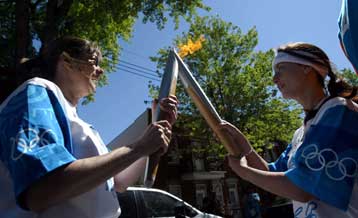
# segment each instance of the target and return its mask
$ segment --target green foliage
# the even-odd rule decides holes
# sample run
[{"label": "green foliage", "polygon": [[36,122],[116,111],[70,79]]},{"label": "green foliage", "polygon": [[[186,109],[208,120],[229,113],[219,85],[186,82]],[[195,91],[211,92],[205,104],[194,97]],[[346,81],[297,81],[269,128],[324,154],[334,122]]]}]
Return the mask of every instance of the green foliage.
[{"label": "green foliage", "polygon": [[118,39],[121,38],[127,40],[131,37],[132,29],[135,21],[135,17],[128,14],[128,16],[122,16],[124,12],[123,3],[129,3],[126,1],[107,1],[103,0],[97,1],[92,1],[74,0],[68,13],[68,23],[60,34],[67,35],[73,35],[89,39],[89,40],[98,42],[105,58],[102,65],[108,72],[114,71],[115,66],[118,62],[118,57],[120,49],[120,45],[118,43]]},{"label": "green foliage", "polygon": [[358,86],[358,77],[356,73],[349,69],[346,68],[341,71],[341,75],[348,83],[353,85],[354,86]]},{"label": "green foliage", "polygon": [[[27,57],[32,57],[36,54],[34,40],[43,43],[47,42],[54,38],[66,35],[82,37],[98,43],[103,53],[104,59],[102,66],[107,72],[113,72],[118,61],[120,49],[118,39],[129,40],[131,37],[134,24],[142,13],[143,22],[153,22],[157,24],[157,28],[163,29],[170,16],[178,26],[180,17],[189,20],[195,15],[198,8],[209,10],[200,0],[181,1],[173,0],[101,0],[94,1],[90,0],[49,0],[51,1],[39,0],[34,1],[29,0],[29,31],[23,33],[28,35],[29,39]],[[1,53],[0,67],[14,67],[16,59],[15,54],[16,47],[16,21],[19,17],[15,10],[16,3],[21,1],[14,1],[6,0],[0,2],[0,35]],[[107,83],[106,76],[101,79],[101,86]]]},{"label": "green foliage", "polygon": [[[0,53],[0,67],[7,66],[8,64],[13,62],[12,58],[13,59],[15,55],[15,50],[12,48],[15,48],[15,2],[13,2],[6,4],[4,2],[0,2],[0,48],[1,46]],[[6,21],[8,22],[3,22]]]},{"label": "green foliage", "polygon": [[[288,142],[292,136],[295,129],[301,124],[300,111],[297,106],[290,101],[286,101],[276,95],[277,91],[272,81],[272,70],[271,65],[274,54],[272,50],[264,52],[254,50],[258,42],[258,36],[255,28],[250,29],[245,35],[240,28],[217,17],[197,17],[191,24],[189,31],[177,37],[174,41],[175,45],[185,44],[188,39],[196,40],[203,34],[205,38],[202,49],[184,58],[184,60],[222,118],[234,124],[243,131],[258,152],[265,146],[270,146],[271,143],[279,141]],[[197,109],[184,90],[182,84],[178,82],[177,93],[180,103],[180,115],[176,125],[183,135],[188,135],[206,143],[204,150],[209,153],[214,152],[222,155],[226,153],[224,148],[215,138]],[[158,56],[150,58],[156,62],[158,68],[163,69],[165,64],[169,48],[163,48],[158,52]],[[152,94],[159,88],[150,84]],[[195,148],[193,152],[202,152],[201,148]]]}]

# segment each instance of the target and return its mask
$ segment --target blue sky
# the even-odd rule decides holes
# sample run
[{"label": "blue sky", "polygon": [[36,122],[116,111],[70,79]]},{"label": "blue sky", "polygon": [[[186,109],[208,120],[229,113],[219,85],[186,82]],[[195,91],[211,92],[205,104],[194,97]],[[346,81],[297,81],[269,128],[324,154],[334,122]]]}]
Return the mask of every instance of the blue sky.
[{"label": "blue sky", "polygon": [[[206,4],[213,9],[209,12],[200,11],[200,15],[218,15],[223,19],[240,27],[245,34],[249,29],[255,26],[259,35],[259,42],[256,49],[265,51],[288,42],[299,41],[305,41],[315,44],[324,49],[331,59],[340,68],[352,68],[341,50],[337,36],[338,28],[337,22],[340,10],[341,0],[226,0],[204,0]],[[149,100],[148,93],[148,79],[119,70],[109,75],[109,85],[98,89],[95,102],[88,105],[79,107],[79,114],[84,120],[92,124],[100,133],[105,143],[107,143],[124,130],[145,110],[144,100]],[[149,56],[154,56],[160,48],[172,45],[173,38],[186,31],[189,25],[181,22],[180,29],[174,30],[173,22],[169,22],[165,29],[161,31],[157,30],[155,25],[150,23],[143,24],[139,20],[134,27],[133,37],[129,43],[120,42],[122,47],[121,60],[125,61],[151,69],[156,71],[156,65],[149,60]]]}]

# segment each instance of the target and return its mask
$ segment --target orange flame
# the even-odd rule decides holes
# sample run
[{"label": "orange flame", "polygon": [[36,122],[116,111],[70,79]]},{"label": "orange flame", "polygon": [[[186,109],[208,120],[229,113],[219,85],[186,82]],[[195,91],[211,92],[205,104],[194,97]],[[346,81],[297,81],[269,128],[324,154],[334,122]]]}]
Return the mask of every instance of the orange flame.
[{"label": "orange flame", "polygon": [[180,51],[179,52],[179,56],[182,58],[190,54],[192,54],[198,50],[202,48],[202,42],[206,40],[202,34],[199,39],[194,42],[190,39],[188,40],[187,44],[181,44],[178,46]]}]

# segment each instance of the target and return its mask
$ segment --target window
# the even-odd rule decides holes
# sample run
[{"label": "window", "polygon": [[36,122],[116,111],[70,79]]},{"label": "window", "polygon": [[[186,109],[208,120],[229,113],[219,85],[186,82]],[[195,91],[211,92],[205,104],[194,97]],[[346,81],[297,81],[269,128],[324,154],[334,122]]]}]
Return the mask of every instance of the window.
[{"label": "window", "polygon": [[181,186],[179,185],[169,185],[169,193],[170,193],[180,198],[181,198]]},{"label": "window", "polygon": [[223,192],[221,183],[218,181],[213,181],[212,186],[212,192],[214,192],[218,201],[221,203],[224,202],[223,197]]},{"label": "window", "polygon": [[194,170],[197,171],[203,171],[205,170],[204,161],[202,158],[195,158],[194,160],[193,158],[194,166]]},{"label": "window", "polygon": [[186,205],[185,206],[185,214],[183,214],[189,217],[195,217],[198,213],[195,211],[190,207]]},{"label": "window", "polygon": [[146,209],[147,215],[146,217],[174,217],[175,215],[175,206],[176,206],[181,203],[181,202],[171,197],[158,192],[154,192],[144,191],[140,193],[143,195],[144,204]]},{"label": "window", "polygon": [[117,193],[117,195],[120,207],[121,207],[121,215],[118,217],[121,218],[126,218],[137,217],[137,212],[135,199],[133,191],[128,191],[121,193]]},{"label": "window", "polygon": [[182,216],[178,216],[178,217],[195,217],[198,213],[191,207],[182,203],[183,204],[178,204],[175,209],[176,214],[175,215],[175,217],[177,217],[177,216],[176,215],[180,215]]},{"label": "window", "polygon": [[199,207],[202,208],[203,204],[203,199],[207,196],[206,185],[204,184],[196,184],[196,202]]},{"label": "window", "polygon": [[232,182],[230,182],[228,183],[229,195],[229,200],[230,204],[235,205],[237,205],[239,201],[238,200],[237,186],[236,183]]}]

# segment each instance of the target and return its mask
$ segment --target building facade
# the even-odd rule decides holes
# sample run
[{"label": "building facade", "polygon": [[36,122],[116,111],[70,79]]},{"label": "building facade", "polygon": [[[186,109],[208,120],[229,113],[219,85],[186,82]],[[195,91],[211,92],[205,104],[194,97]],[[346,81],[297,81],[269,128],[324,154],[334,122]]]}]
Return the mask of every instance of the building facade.
[{"label": "building facade", "polygon": [[[205,140],[193,140],[193,138],[174,135],[171,142],[169,149],[166,155],[162,157],[154,187],[170,192],[203,211],[227,217],[239,218],[244,217],[247,204],[247,196],[257,192],[260,197],[260,202],[261,208],[266,208],[270,207],[276,202],[286,202],[287,200],[283,199],[264,191],[241,179],[228,167],[227,162],[215,154],[201,153],[196,153],[193,148],[200,148],[206,144]],[[270,149],[264,149],[263,155],[267,161],[274,161],[284,149],[285,146],[277,143]]]}]

